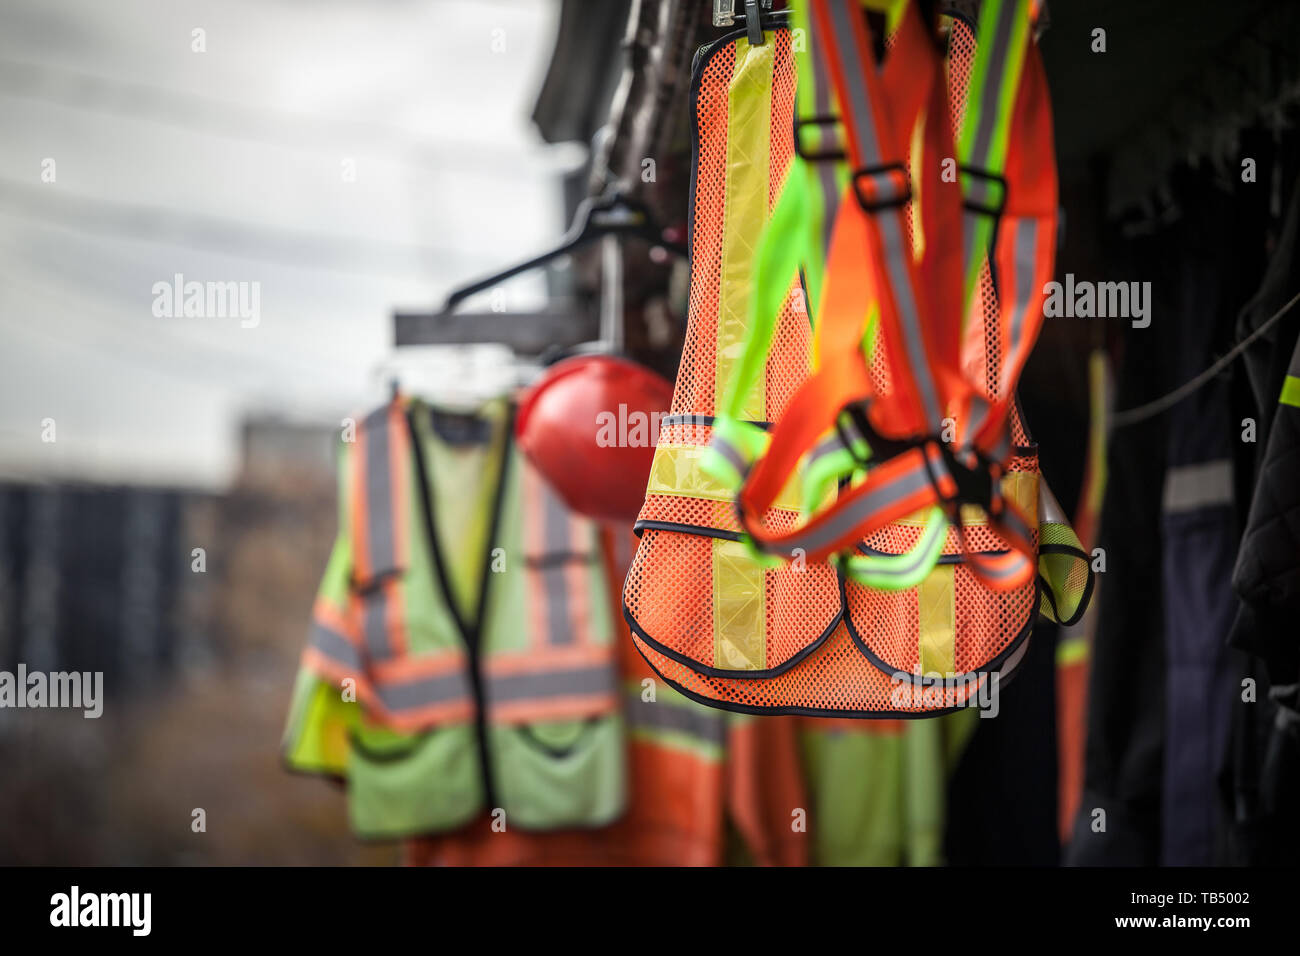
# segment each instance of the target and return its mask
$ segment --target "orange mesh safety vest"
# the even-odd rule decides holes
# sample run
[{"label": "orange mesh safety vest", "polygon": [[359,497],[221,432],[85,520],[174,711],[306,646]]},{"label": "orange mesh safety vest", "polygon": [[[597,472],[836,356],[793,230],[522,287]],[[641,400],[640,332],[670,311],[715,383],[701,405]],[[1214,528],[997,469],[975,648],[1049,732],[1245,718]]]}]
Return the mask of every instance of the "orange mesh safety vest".
[{"label": "orange mesh safety vest", "polygon": [[[845,580],[826,562],[789,562],[773,568],[756,561],[742,538],[733,494],[698,466],[744,333],[756,237],[770,214],[793,153],[795,70],[787,28],[776,28],[756,47],[737,31],[697,54],[692,87],[694,138],[689,326],[671,412],[663,421],[645,504],[636,525],[642,541],[624,587],[624,614],[638,649],[654,669],[691,698],[740,712],[862,717],[925,716],[968,705],[973,694],[987,693],[1022,660],[1041,597],[1034,578],[1009,591],[990,588],[970,569],[974,557],[996,563],[1007,547],[997,533],[981,523],[979,509],[963,508],[963,528],[949,528],[938,565],[918,586],[889,592]],[[810,326],[797,280],[779,316],[759,385],[750,395],[746,419],[768,429],[780,420],[810,371]],[[986,264],[961,351],[964,368],[988,404],[999,401],[998,299]],[[1032,522],[1027,532],[1038,546],[1039,484],[1037,452],[1013,403],[1008,413],[1010,449],[1000,491]],[[865,537],[857,549],[864,554],[907,554],[922,533],[922,519],[909,515]],[[959,118],[974,42],[969,26],[956,20],[950,45],[949,108]],[[799,475],[795,474],[762,517],[767,529],[796,531],[801,525]],[[884,341],[878,336],[870,370],[873,387],[888,394],[890,362]],[[844,182],[819,170],[827,221],[833,220]],[[825,145],[834,132],[824,116],[826,83],[807,99]],[[1059,553],[1073,561],[1067,575],[1077,590],[1082,552],[1063,539]],[[936,673],[948,678],[936,683],[912,678]]]}]

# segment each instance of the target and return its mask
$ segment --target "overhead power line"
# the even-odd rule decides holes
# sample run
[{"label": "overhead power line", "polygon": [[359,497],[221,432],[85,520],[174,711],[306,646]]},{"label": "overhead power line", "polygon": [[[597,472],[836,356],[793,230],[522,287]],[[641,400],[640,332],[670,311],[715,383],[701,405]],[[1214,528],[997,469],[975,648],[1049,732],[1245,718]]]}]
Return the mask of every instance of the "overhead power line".
[{"label": "overhead power line", "polygon": [[1196,376],[1170,392],[1142,405],[1114,413],[1111,420],[1112,427],[1118,428],[1138,423],[1154,416],[1172,407],[1204,385],[1217,375],[1293,308],[1300,300],[1300,293],[1293,297],[1249,335],[1239,342],[1226,354]]},{"label": "overhead power line", "polygon": [[67,108],[126,116],[186,131],[338,157],[351,152],[380,155],[387,161],[422,171],[518,177],[551,177],[579,164],[581,159],[563,160],[572,147],[538,146],[538,152],[529,151],[528,162],[522,162],[518,150],[502,150],[498,145],[461,138],[440,144],[414,130],[390,124],[292,112],[242,104],[192,92],[129,81],[63,68],[0,57],[0,94],[59,105]]},{"label": "overhead power line", "polygon": [[362,240],[335,237],[157,206],[103,199],[70,192],[64,187],[30,185],[0,176],[0,213],[14,214],[84,232],[188,246],[244,258],[359,275],[405,278],[421,275],[433,278],[478,266],[479,260],[452,246],[436,246],[376,239]]}]

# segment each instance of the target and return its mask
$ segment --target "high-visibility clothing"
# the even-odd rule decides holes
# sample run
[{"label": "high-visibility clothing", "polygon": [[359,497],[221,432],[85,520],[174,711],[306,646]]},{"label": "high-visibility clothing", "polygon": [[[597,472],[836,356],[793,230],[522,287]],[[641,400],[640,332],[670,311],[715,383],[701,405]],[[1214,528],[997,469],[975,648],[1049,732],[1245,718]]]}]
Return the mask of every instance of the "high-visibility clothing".
[{"label": "high-visibility clothing", "polygon": [[800,738],[811,808],[812,860],[817,865],[844,866],[932,866],[944,863],[943,845],[947,816],[947,782],[979,720],[974,712],[964,711],[933,720],[892,720],[862,721],[820,718],[801,719]]},{"label": "high-visibility clothing", "polygon": [[[544,833],[492,829],[490,817],[483,817],[458,832],[410,841],[405,848],[408,862],[415,865],[596,865],[713,866],[725,862],[729,827],[737,835],[749,862],[767,865],[802,865],[808,858],[808,829],[794,827],[796,811],[808,807],[793,728],[788,721],[732,715],[691,702],[656,678],[624,634],[620,651],[629,781],[629,806],[623,817],[603,829]],[[627,527],[605,531],[605,552],[611,579],[621,581],[632,556],[631,533]],[[611,608],[617,608],[618,590],[610,589]]]},{"label": "high-visibility clothing", "polygon": [[513,446],[510,406],[495,402],[476,416],[450,416],[415,400],[397,399],[363,419],[340,453],[340,531],[320,590],[284,742],[289,765],[347,777],[351,825],[363,837],[391,837],[452,830],[491,810],[507,828],[538,829],[604,825],[624,811],[626,786],[614,630],[607,600],[609,582],[599,549],[598,526],[570,511]]},{"label": "high-visibility clothing", "polygon": [[[949,104],[930,92],[940,71],[913,10],[901,18],[883,79],[851,59],[871,47],[854,3],[836,5],[844,30],[827,30],[825,9],[809,44],[816,51],[848,37],[830,71],[854,101],[845,123],[847,152],[860,169],[836,203],[825,178],[791,173],[795,67],[788,30],[777,27],[759,47],[737,32],[700,51],[692,84],[695,128],[690,322],[672,408],[664,420],[638,528],[643,538],[624,591],[624,611],[638,647],[653,667],[690,697],[742,712],[856,716],[914,716],[950,710],[986,693],[1022,659],[1036,613],[1069,620],[1085,600],[1090,581],[1084,556],[1039,478],[1036,452],[1014,403],[1014,380],[1036,333],[1024,253],[1040,272],[1051,251],[1039,219],[1055,215],[1054,177],[1043,187],[1051,152],[1028,170],[1013,156],[1006,182],[1035,182],[1028,195],[984,196],[965,224],[947,201],[942,218],[914,198],[939,192],[938,168]],[[885,102],[881,84],[902,109],[893,140],[916,132],[920,175],[897,217],[886,215],[914,255],[898,255],[895,291],[924,297],[931,276],[949,297],[917,313],[890,300],[873,264],[885,261],[874,210],[907,178],[908,153],[879,181],[863,182],[873,109]],[[786,194],[792,187],[816,193],[838,212],[814,342],[799,279],[772,252],[771,237],[784,235]],[[947,314],[941,326],[930,315],[960,310],[962,231],[988,234],[981,218],[996,198],[1018,246],[999,243],[994,260],[1015,293],[1003,306],[981,256],[969,280],[972,318],[964,332]],[[973,68],[1017,107],[990,111],[1000,129],[1012,126],[1040,145],[1044,104],[1038,60],[1021,49],[1027,80],[1019,86],[986,62]],[[911,440],[942,428],[927,388],[946,396],[958,417],[956,441]],[[818,460],[832,457],[857,469],[837,495]],[[878,317],[864,331],[876,344],[866,365],[859,350],[868,313]],[[823,150],[837,117],[820,116]],[[848,418],[839,412],[857,398],[872,402]],[[1006,36],[1028,43],[1020,21]],[[909,353],[908,328],[923,336]],[[871,89],[853,85],[854,68]],[[851,541],[853,557],[836,556]]]}]

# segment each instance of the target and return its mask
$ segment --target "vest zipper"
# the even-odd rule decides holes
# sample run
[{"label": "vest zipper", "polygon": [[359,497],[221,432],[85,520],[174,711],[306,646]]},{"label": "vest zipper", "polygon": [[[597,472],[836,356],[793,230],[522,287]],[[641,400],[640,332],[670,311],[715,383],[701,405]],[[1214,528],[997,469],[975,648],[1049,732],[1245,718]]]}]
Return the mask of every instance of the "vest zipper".
[{"label": "vest zipper", "polygon": [[513,403],[508,407],[497,486],[494,492],[491,521],[480,582],[477,618],[472,624],[466,621],[450,587],[447,577],[437,536],[433,502],[430,495],[429,475],[419,434],[414,419],[415,407],[408,408],[406,416],[417,475],[418,493],[436,586],[441,590],[446,605],[466,647],[471,690],[474,700],[475,724],[485,804],[489,813],[498,808],[488,740],[484,682],[482,670],[480,644],[483,625],[487,612],[492,555],[497,543],[501,513],[509,471],[515,410]]}]

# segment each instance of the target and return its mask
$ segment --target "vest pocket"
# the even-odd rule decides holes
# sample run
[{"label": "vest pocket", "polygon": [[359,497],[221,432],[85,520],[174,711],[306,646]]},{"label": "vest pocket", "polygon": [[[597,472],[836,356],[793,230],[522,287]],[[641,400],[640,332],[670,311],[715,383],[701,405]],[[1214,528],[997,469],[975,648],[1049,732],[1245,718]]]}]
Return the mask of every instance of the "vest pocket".
[{"label": "vest pocket", "polygon": [[704,676],[755,680],[777,676],[791,669],[828,639],[839,620],[841,607],[835,572],[827,563],[763,568],[731,531],[642,519],[637,525],[643,536],[623,588],[623,612],[633,633],[660,653]]},{"label": "vest pocket", "polygon": [[483,808],[482,776],[473,725],[454,724],[421,733],[401,734],[381,728],[361,727],[352,736],[347,769],[350,823],[360,838],[391,839],[449,830],[467,823]]},{"label": "vest pocket", "polygon": [[[963,504],[964,534],[950,526],[940,560],[918,587],[892,591],[870,588],[849,579],[841,580],[846,622],[851,637],[870,662],[894,679],[953,680],[1000,669],[1029,636],[1040,600],[1036,580],[1014,590],[1000,591],[987,587],[967,564],[968,553],[996,554],[1008,548],[978,508]],[[1039,526],[1039,478],[1036,452],[1018,453],[1002,480],[1002,493]],[[859,545],[863,553],[889,555],[907,553],[922,532],[920,519],[903,519],[880,530]]]},{"label": "vest pocket", "polygon": [[618,712],[582,720],[541,721],[529,724],[498,724],[488,729],[498,799],[506,813],[507,825],[531,830],[570,827],[602,827],[622,815],[626,804],[626,778],[622,716]]}]

